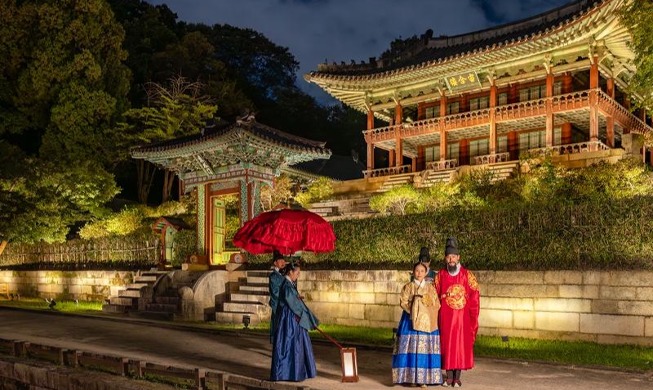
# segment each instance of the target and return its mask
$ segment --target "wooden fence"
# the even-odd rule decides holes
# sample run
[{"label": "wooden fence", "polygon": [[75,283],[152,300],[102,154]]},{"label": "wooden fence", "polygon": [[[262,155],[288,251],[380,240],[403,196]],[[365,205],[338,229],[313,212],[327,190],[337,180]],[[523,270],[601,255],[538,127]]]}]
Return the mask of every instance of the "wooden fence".
[{"label": "wooden fence", "polygon": [[145,263],[156,263],[160,255],[160,245],[157,239],[144,240],[126,239],[113,239],[111,240],[87,241],[78,240],[59,244],[51,244],[43,243],[30,245],[24,244],[9,244],[0,256],[0,266],[6,266],[36,263],[64,263],[75,264],[92,263],[115,262],[119,261]]}]

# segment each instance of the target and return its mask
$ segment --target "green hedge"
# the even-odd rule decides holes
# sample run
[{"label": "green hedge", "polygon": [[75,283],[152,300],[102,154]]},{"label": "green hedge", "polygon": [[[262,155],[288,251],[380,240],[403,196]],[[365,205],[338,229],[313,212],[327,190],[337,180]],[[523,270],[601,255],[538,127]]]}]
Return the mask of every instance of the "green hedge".
[{"label": "green hedge", "polygon": [[[392,216],[332,222],[337,237],[336,251],[325,254],[305,254],[304,259],[316,267],[336,268],[344,266],[364,269],[387,268],[409,268],[416,259],[421,246],[429,246],[434,262],[442,258],[446,238],[452,234],[458,238],[462,260],[469,268],[488,270],[532,270],[563,269],[578,270],[601,269],[653,269],[653,198],[643,197],[611,203],[596,202],[572,205],[541,205],[523,204],[477,209],[454,208],[439,212],[401,216]],[[259,256],[255,261],[264,260]]]}]

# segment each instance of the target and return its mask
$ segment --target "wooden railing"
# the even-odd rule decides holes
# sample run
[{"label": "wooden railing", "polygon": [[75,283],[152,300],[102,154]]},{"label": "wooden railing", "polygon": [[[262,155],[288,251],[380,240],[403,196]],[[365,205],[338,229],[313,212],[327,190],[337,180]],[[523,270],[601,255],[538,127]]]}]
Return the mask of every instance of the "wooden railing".
[{"label": "wooden railing", "polygon": [[[614,117],[615,121],[632,132],[642,134],[653,131],[653,129],[647,125],[622,106],[599,89],[579,91],[532,100],[494,107],[496,123],[538,116],[547,115],[547,103],[550,103],[552,114],[588,108],[590,104],[590,94],[597,93],[599,108],[605,113]],[[491,109],[487,108],[479,110],[426,119],[418,121],[367,130],[363,132],[367,142],[379,142],[393,140],[398,136],[402,138],[407,138],[425,134],[432,134],[438,132],[443,128],[447,130],[460,129],[489,123]]]},{"label": "wooden railing", "polygon": [[625,128],[629,129],[631,133],[643,134],[652,132],[653,128],[644,123],[641,119],[632,114],[631,112],[602,91],[599,91],[598,96],[598,104],[600,109],[608,114],[613,116],[616,122],[620,124]]},{"label": "wooden railing", "polygon": [[458,167],[458,160],[456,159],[447,159],[449,160],[445,160],[431,161],[426,163],[426,169],[429,169],[437,171],[449,169],[452,169]]},{"label": "wooden railing", "polygon": [[404,165],[400,166],[390,167],[385,168],[381,168],[370,170],[365,170],[363,171],[365,178],[378,177],[393,175],[399,174],[410,173],[411,171],[411,165]]},{"label": "wooden railing", "polygon": [[560,155],[565,154],[575,154],[591,152],[603,150],[609,150],[610,148],[606,145],[599,141],[586,141],[588,142],[575,143],[573,144],[557,145],[550,147],[541,148],[529,149],[529,153],[536,155],[539,154],[545,154],[549,152]]},{"label": "wooden railing", "polygon": [[510,153],[505,152],[503,153],[498,153],[479,156],[474,156],[474,165],[480,165],[496,163],[501,162],[506,162],[510,160]]}]

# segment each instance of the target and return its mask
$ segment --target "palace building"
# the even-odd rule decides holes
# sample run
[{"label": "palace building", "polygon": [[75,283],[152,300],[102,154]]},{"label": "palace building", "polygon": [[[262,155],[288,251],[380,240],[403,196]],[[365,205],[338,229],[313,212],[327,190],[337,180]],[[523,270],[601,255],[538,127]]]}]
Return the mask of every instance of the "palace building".
[{"label": "palace building", "polygon": [[643,143],[643,135],[653,130],[644,110],[631,111],[631,99],[626,92],[628,81],[635,71],[628,29],[619,22],[618,10],[629,0],[581,0],[525,20],[480,31],[454,36],[434,36],[430,30],[422,36],[392,43],[391,48],[378,59],[374,58],[362,63],[320,64],[317,70],[304,76],[307,81],[316,84],[337,99],[367,115],[367,128],[364,132],[367,149],[367,165],[364,174],[367,179],[397,177],[394,183],[411,183],[419,187],[450,178],[451,172],[482,167],[503,174],[517,168],[518,159],[526,153],[551,153],[554,162],[572,167],[586,165],[599,160],[617,160],[631,155],[650,161]]}]

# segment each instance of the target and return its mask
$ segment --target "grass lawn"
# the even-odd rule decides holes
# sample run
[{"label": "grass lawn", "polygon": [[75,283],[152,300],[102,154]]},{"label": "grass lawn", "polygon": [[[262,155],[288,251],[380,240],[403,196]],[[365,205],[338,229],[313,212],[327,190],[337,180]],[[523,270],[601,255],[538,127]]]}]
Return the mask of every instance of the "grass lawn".
[{"label": "grass lawn", "polygon": [[[505,340],[500,337],[480,336],[476,339],[475,352],[476,356],[494,358],[556,363],[570,365],[594,367],[610,367],[638,371],[653,371],[653,347],[642,347],[627,345],[609,345],[592,343],[554,340],[536,340],[510,337]],[[363,345],[392,348],[393,343],[392,328],[369,328],[323,324],[319,328],[344,346]],[[101,314],[102,302],[81,302],[63,301],[57,303],[54,310],[62,312],[86,314]],[[49,311],[48,304],[45,300],[24,298],[19,301],[0,300],[0,306],[4,306]],[[229,331],[243,331],[243,324],[221,324],[205,322],[181,322],[190,327]],[[255,326],[249,326],[247,332],[269,334],[269,323],[263,322]],[[325,340],[324,336],[317,331],[310,331],[310,337],[315,340]]]}]

